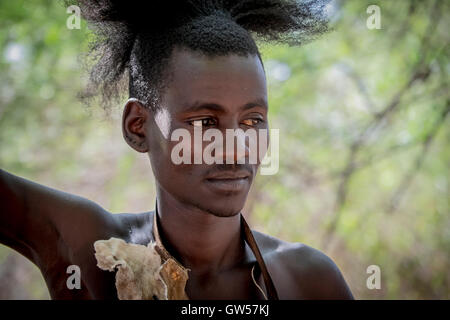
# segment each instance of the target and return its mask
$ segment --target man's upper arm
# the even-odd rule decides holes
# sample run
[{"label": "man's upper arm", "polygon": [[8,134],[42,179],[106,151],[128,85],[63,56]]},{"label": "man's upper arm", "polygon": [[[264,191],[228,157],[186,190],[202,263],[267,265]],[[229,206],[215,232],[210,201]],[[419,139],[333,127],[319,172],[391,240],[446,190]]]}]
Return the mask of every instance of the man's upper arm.
[{"label": "man's upper arm", "polygon": [[353,299],[353,295],[339,269],[332,259],[318,250],[303,244],[296,244],[295,254],[294,255],[296,280],[301,291],[301,295],[309,299]]},{"label": "man's upper arm", "polygon": [[[87,237],[92,237],[98,226],[109,222],[108,213],[93,202],[80,197],[53,189],[16,176],[0,170],[0,242],[16,250],[35,263],[41,266],[56,258],[69,258],[70,252],[66,249],[75,247]],[[67,255],[67,257],[60,256]]]}]

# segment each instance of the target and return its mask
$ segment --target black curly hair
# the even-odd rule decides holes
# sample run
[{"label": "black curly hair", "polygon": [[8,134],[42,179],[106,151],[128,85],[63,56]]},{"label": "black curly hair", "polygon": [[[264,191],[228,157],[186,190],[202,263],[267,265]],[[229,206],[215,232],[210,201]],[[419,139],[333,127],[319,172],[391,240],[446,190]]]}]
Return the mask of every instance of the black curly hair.
[{"label": "black curly hair", "polygon": [[203,0],[167,1],[162,5],[160,1],[118,0],[79,0],[66,2],[66,4],[75,4],[80,7],[82,17],[87,20],[95,35],[90,52],[96,62],[90,73],[90,82],[83,97],[88,99],[101,93],[104,106],[108,106],[112,98],[118,98],[128,84],[129,96],[139,99],[151,108],[157,108],[164,88],[169,79],[167,70],[174,47],[186,48],[203,54],[210,57],[234,54],[246,56],[250,54],[261,58],[255,39],[261,41],[299,45],[314,39],[328,30],[325,10],[325,6],[330,0],[309,0],[299,1],[277,0]]}]

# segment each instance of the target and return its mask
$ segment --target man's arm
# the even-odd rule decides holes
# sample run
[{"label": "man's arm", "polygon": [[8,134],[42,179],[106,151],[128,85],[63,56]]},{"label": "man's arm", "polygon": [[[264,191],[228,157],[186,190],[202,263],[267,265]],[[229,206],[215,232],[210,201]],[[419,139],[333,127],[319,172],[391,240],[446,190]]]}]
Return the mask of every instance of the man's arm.
[{"label": "man's arm", "polygon": [[0,242],[16,250],[40,267],[49,268],[58,260],[63,259],[69,260],[75,249],[81,247],[86,240],[99,233],[99,227],[107,228],[113,224],[113,220],[110,214],[94,203],[86,199],[53,189],[16,176],[0,169]]}]

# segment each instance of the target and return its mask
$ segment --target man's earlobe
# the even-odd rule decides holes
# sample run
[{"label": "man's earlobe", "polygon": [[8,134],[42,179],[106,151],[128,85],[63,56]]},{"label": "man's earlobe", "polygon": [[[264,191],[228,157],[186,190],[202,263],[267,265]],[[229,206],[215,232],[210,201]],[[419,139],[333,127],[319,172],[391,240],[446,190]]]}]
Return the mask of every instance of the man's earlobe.
[{"label": "man's earlobe", "polygon": [[146,134],[145,125],[149,116],[149,111],[142,102],[136,99],[132,98],[127,101],[125,105],[122,118],[122,128],[123,136],[128,145],[137,151],[143,153],[148,152],[148,147]]}]

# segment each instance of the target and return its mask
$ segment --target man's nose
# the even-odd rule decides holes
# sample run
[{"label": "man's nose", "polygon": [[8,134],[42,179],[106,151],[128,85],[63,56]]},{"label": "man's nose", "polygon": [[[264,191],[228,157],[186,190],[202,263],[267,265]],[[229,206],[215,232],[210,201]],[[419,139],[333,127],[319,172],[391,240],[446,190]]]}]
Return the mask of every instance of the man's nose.
[{"label": "man's nose", "polygon": [[238,163],[246,163],[246,161],[249,157],[249,148],[248,144],[246,140],[245,133],[242,129],[237,126],[232,128],[227,128],[222,130],[223,140],[222,154],[218,156],[223,159],[223,163],[231,164]]}]

